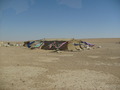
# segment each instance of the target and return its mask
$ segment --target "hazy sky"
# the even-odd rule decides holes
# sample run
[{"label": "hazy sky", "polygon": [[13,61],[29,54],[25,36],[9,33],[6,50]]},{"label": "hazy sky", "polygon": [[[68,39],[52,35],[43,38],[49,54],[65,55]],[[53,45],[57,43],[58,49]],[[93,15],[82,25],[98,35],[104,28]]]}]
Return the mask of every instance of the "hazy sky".
[{"label": "hazy sky", "polygon": [[45,38],[116,38],[120,38],[120,0],[0,0],[0,40],[35,40]]}]

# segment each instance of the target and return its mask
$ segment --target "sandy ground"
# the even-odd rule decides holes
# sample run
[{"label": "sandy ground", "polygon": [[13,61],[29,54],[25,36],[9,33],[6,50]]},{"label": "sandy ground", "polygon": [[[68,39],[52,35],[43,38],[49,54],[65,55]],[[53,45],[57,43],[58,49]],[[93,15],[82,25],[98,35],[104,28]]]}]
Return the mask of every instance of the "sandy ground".
[{"label": "sandy ground", "polygon": [[103,48],[99,48],[90,50],[86,50],[78,52],[66,52],[56,53],[52,51],[47,51],[38,49],[34,50],[31,50],[27,48],[21,47],[0,47],[0,90],[120,90],[120,44],[115,42],[120,42],[120,38],[116,39],[89,39],[85,40],[93,43],[99,46],[99,44]]}]

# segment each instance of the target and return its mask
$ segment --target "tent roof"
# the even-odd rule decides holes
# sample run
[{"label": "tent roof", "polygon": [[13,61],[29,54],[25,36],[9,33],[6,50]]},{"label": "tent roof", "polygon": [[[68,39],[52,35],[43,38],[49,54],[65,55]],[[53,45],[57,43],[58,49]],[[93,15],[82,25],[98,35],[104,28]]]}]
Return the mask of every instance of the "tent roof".
[{"label": "tent roof", "polygon": [[43,38],[45,39],[41,39],[41,41],[67,41],[74,40],[74,38]]}]

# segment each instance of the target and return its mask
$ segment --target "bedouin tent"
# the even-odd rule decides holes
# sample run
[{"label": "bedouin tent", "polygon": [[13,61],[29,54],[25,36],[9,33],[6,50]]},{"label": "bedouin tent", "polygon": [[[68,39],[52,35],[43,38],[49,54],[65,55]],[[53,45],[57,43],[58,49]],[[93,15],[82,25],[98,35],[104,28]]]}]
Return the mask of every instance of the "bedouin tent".
[{"label": "bedouin tent", "polygon": [[63,50],[76,51],[81,50],[86,48],[86,45],[92,47],[95,45],[79,40],[75,39],[70,39],[72,40],[43,40],[29,41],[24,42],[24,46],[28,46],[27,47],[32,49],[37,48],[43,49],[46,50]]}]

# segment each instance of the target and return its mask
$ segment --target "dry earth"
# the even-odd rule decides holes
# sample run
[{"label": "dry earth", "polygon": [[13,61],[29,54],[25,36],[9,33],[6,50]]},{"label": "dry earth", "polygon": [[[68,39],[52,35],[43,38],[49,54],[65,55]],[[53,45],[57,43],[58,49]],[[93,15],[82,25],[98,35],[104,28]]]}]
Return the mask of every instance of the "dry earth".
[{"label": "dry earth", "polygon": [[36,49],[37,50],[29,50],[28,48],[20,47],[0,47],[0,90],[120,90],[120,44],[115,42],[120,42],[120,38],[116,38],[118,39],[86,39],[85,41],[91,42],[99,46],[99,45],[103,47],[90,50],[86,50],[78,52],[67,52],[55,53],[55,52]]}]

